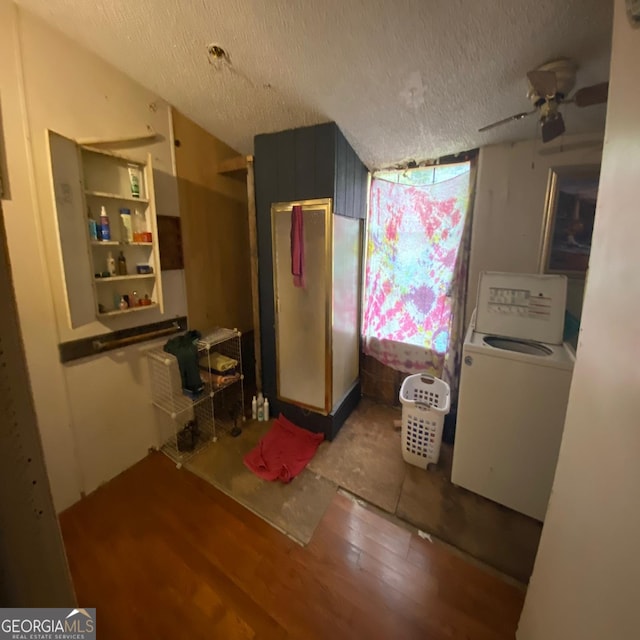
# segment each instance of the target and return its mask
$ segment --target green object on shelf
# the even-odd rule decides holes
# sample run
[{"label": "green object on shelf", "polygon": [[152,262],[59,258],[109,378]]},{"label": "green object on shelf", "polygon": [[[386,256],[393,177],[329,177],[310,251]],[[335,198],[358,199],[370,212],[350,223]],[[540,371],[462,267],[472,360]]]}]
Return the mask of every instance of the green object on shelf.
[{"label": "green object on shelf", "polygon": [[173,355],[177,358],[179,368],[180,372],[183,390],[190,394],[197,394],[201,393],[204,387],[200,376],[200,372],[198,366],[198,353],[195,341],[200,338],[200,332],[193,330],[171,339],[164,345],[164,351]]}]

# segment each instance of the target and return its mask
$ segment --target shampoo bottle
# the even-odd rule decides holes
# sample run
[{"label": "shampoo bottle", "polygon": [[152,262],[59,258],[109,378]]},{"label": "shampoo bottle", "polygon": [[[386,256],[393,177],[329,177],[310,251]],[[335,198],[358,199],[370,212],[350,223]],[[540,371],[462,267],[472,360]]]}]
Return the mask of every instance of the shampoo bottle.
[{"label": "shampoo bottle", "polygon": [[102,241],[107,241],[111,240],[110,229],[109,218],[106,211],[105,206],[102,206],[100,216],[100,236]]},{"label": "shampoo bottle", "polygon": [[264,399],[263,412],[263,420],[268,422],[269,418],[269,403],[267,398]]},{"label": "shampoo bottle", "polygon": [[251,403],[252,419],[255,420],[257,419],[257,400],[255,395],[254,395]]},{"label": "shampoo bottle", "polygon": [[132,222],[130,210],[126,208],[120,208],[121,228],[121,239],[125,242],[129,243],[133,242]]}]

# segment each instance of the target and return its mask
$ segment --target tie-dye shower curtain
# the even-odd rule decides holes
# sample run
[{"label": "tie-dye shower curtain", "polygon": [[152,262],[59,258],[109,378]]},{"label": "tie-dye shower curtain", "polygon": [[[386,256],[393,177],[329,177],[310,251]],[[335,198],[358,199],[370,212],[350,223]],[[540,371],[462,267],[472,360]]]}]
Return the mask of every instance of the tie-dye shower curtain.
[{"label": "tie-dye shower curtain", "polygon": [[[455,366],[457,362],[466,289],[466,264],[468,256],[471,162],[461,164],[415,169],[402,174],[398,172],[379,174],[372,180],[370,208],[368,221],[363,320],[363,347],[366,354],[395,369],[406,373],[429,372],[438,377],[444,377],[455,388]],[[447,358],[451,346],[455,352]]]}]

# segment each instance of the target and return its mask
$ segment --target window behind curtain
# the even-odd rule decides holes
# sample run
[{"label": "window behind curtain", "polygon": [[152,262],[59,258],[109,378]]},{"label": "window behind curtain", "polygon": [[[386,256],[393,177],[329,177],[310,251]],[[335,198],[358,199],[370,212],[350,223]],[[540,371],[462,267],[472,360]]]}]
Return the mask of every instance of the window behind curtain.
[{"label": "window behind curtain", "polygon": [[405,171],[379,173],[372,179],[370,206],[368,217],[363,320],[364,351],[386,364],[402,371],[410,372],[441,368],[449,345],[451,310],[450,293],[469,204],[470,162],[460,164],[416,169]]}]

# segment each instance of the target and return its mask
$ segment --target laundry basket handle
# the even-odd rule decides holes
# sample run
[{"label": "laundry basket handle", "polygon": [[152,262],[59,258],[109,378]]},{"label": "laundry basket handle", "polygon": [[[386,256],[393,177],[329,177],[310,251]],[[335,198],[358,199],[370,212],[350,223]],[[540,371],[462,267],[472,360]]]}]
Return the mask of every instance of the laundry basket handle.
[{"label": "laundry basket handle", "polygon": [[435,377],[427,373],[421,373],[420,381],[425,384],[433,384],[435,381]]}]

